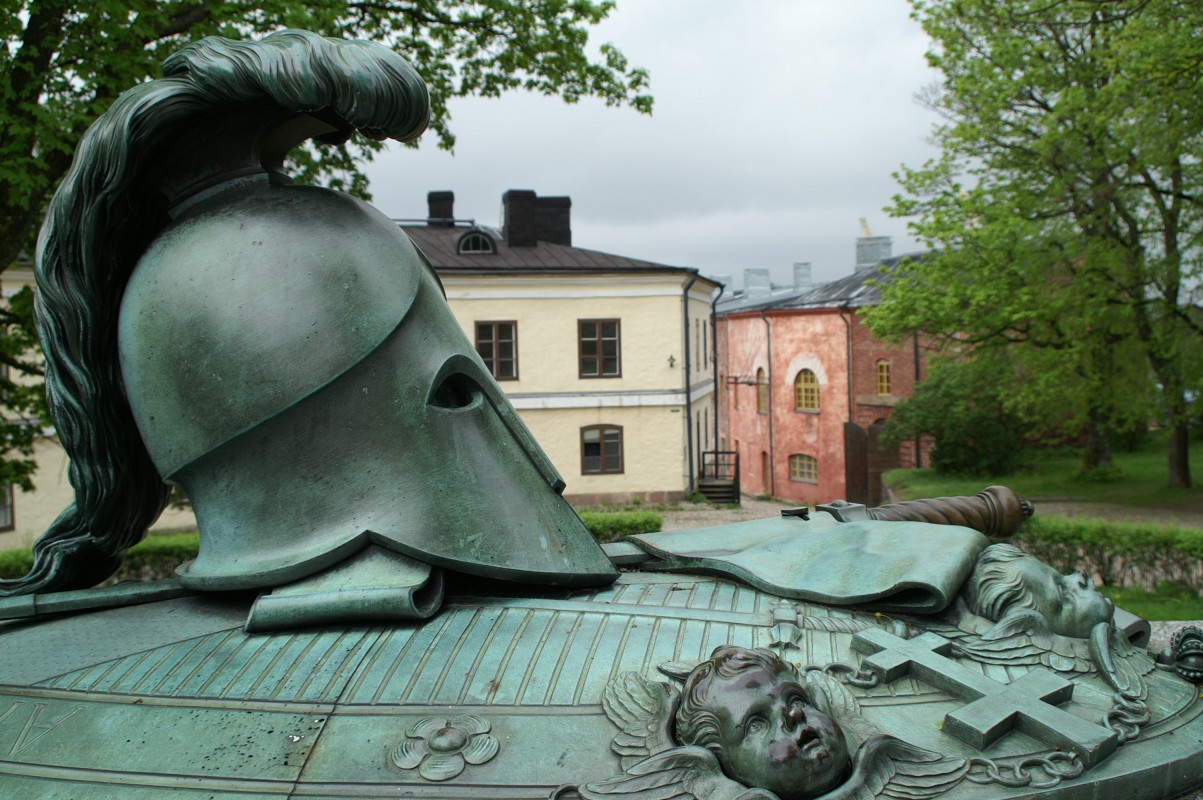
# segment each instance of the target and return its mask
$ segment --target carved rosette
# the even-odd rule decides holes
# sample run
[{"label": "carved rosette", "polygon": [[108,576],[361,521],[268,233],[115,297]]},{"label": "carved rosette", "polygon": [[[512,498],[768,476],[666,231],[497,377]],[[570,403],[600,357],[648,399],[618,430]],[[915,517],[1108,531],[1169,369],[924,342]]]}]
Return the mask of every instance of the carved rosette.
[{"label": "carved rosette", "polygon": [[499,741],[489,733],[491,726],[487,720],[472,714],[449,719],[429,717],[417,721],[406,730],[406,737],[392,752],[393,764],[404,770],[417,769],[420,776],[428,781],[444,781],[457,777],[464,769],[466,764],[485,764],[499,753]]}]

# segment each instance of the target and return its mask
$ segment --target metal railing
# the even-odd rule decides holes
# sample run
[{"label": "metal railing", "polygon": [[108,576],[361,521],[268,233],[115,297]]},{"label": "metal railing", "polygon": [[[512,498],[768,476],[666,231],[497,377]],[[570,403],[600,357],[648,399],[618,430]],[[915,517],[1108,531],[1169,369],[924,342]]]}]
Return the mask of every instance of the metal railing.
[{"label": "metal railing", "polygon": [[737,451],[703,451],[700,473],[700,480],[722,480],[733,481],[738,488],[740,480],[739,455]]}]

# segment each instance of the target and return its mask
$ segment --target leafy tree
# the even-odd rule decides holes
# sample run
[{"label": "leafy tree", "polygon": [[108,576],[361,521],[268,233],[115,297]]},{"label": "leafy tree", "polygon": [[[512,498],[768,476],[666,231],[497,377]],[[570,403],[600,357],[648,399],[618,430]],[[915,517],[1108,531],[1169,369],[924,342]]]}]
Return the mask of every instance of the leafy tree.
[{"label": "leafy tree", "polygon": [[[569,103],[590,96],[650,114],[652,103],[646,70],[631,66],[618,48],[603,43],[596,59],[587,53],[588,29],[613,11],[613,0],[323,0],[309,4],[271,0],[99,0],[83,3],[66,0],[3,0],[0,9],[0,249],[0,270],[14,263],[21,251],[30,252],[45,203],[70,164],[76,142],[90,123],[126,88],[156,75],[164,58],[192,39],[213,34],[236,38],[254,36],[286,27],[303,28],[334,37],[371,39],[391,44],[414,64],[430,88],[433,131],[440,147],[450,150],[456,140],[449,126],[448,100],[471,95],[493,97],[518,88],[558,97]],[[294,165],[300,178],[367,196],[367,182],[359,167],[381,144],[357,138],[344,147],[324,147],[298,152]],[[2,302],[0,312],[0,363],[37,381],[29,302]],[[32,405],[13,406],[23,395],[6,392],[8,411],[19,416],[37,413]],[[6,454],[12,437],[0,437],[0,458]]]},{"label": "leafy tree", "polygon": [[938,359],[932,363],[927,379],[918,385],[914,394],[899,404],[887,422],[884,433],[885,441],[890,444],[925,436],[935,439],[935,447],[931,454],[932,467],[941,474],[995,476],[1010,474],[1020,465],[1025,437],[1029,429],[1015,409],[1006,390],[1007,382],[999,380],[999,375],[1011,371],[1004,352],[995,350],[992,356],[969,360],[950,358]]},{"label": "leafy tree", "polygon": [[1182,356],[1203,333],[1196,311],[1203,217],[1203,107],[1197,102],[1199,65],[1203,64],[1203,8],[1188,0],[912,0],[915,15],[934,42],[928,60],[944,77],[925,99],[944,118],[932,135],[942,154],[920,168],[902,168],[893,214],[914,217],[910,227],[939,253],[904,265],[870,324],[882,335],[901,336],[918,328],[956,341],[963,352],[998,344],[1018,344],[1029,364],[1019,391],[1057,400],[1095,435],[1094,460],[1106,463],[1106,432],[1123,427],[1155,388],[1170,435],[1168,471],[1171,486],[1190,486],[1187,399],[1199,380]]}]

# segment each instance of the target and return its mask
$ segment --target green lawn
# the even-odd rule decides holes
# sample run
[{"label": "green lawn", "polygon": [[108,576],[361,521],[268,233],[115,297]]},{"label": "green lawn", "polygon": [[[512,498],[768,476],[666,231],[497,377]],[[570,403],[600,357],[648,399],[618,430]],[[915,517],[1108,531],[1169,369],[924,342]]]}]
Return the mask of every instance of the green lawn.
[{"label": "green lawn", "polygon": [[1198,503],[1203,510],[1203,442],[1191,443],[1191,458],[1197,485],[1190,489],[1169,489],[1167,483],[1165,436],[1155,435],[1134,452],[1117,452],[1115,456],[1116,471],[1111,480],[1092,480],[1082,476],[1080,454],[1072,449],[1033,452],[1026,467],[1014,474],[973,477],[939,476],[931,469],[890,471],[885,477],[886,482],[900,499],[908,499],[975,494],[988,485],[1002,484],[1012,488],[1023,498],[1051,498],[1106,502],[1136,506],[1177,505]]},{"label": "green lawn", "polygon": [[1186,587],[1162,583],[1154,594],[1137,587],[1124,588],[1102,587],[1101,591],[1117,605],[1136,615],[1151,621],[1170,620],[1203,620],[1203,599]]}]

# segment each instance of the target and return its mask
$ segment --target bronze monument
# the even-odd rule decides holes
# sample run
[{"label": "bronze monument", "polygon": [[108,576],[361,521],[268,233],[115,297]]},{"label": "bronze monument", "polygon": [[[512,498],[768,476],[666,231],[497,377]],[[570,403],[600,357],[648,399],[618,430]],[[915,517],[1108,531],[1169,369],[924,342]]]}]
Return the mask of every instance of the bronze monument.
[{"label": "bronze monument", "polygon": [[[1184,632],[1173,663],[1158,664],[1144,648],[1149,626],[1111,607],[1081,574],[1062,575],[995,539],[1012,533],[1031,509],[997,486],[975,497],[867,509],[842,503],[776,519],[596,544],[561,495],[564,483],[455,324],[430,264],[395,225],[367,205],[335,192],[292,185],[281,168],[287,150],[308,138],[417,137],[429,114],[425,88],[411,67],[385,47],[286,31],[252,43],[206,38],[167,60],[163,78],[131,89],[92,127],[51,206],[37,253],[38,318],[47,360],[47,387],[77,498],[37,544],[31,574],[0,584],[0,790],[3,798],[595,798],[735,800],[1165,797],[1203,781],[1203,710],[1197,690],[1202,634]],[[198,514],[201,553],[171,581],[97,588],[166,505],[169,482],[184,486]]]}]

